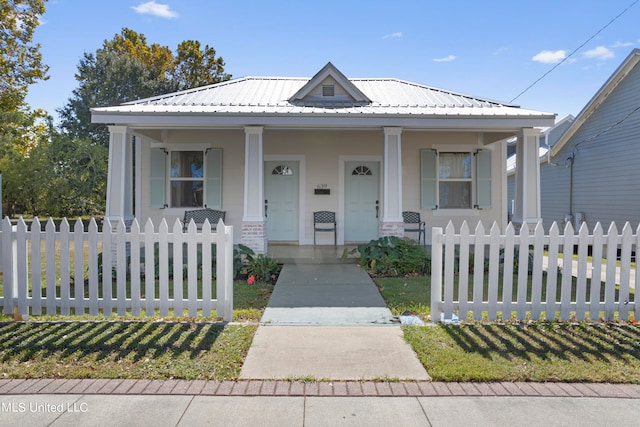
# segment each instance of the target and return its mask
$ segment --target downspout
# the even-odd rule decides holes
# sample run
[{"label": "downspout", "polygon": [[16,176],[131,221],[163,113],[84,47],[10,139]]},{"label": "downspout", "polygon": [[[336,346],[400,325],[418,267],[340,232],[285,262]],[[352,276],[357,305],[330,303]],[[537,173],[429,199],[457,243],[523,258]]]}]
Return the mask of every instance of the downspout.
[{"label": "downspout", "polygon": [[575,151],[571,156],[566,159],[565,164],[566,167],[570,168],[569,193],[569,214],[572,221],[573,219],[573,179],[574,171]]}]

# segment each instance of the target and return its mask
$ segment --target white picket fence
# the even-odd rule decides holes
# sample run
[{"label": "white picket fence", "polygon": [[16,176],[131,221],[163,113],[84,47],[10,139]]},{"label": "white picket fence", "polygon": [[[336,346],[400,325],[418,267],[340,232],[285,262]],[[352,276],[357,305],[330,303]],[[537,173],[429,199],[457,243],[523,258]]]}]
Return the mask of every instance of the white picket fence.
[{"label": "white picket fence", "polygon": [[[6,314],[18,314],[22,316],[46,314],[74,315],[112,316],[115,308],[117,316],[141,316],[143,308],[146,316],[154,316],[158,308],[160,316],[168,316],[171,309],[174,316],[183,316],[186,308],[189,317],[203,316],[208,317],[216,310],[216,317],[231,321],[233,309],[233,230],[221,221],[217,224],[217,231],[213,232],[207,220],[200,232],[192,221],[185,233],[181,222],[177,220],[171,230],[164,219],[156,230],[151,220],[147,221],[143,230],[135,219],[128,228],[122,220],[114,224],[105,218],[101,232],[95,220],[91,219],[86,232],[83,222],[78,218],[72,229],[65,218],[57,231],[54,221],[49,219],[43,232],[39,219],[35,218],[30,230],[22,218],[14,226],[7,217],[3,222],[1,232],[2,252],[3,294],[0,300]],[[216,295],[212,298],[212,245],[216,247]],[[174,273],[171,278],[170,265]]]},{"label": "white picket fence", "polygon": [[[472,234],[466,221],[457,233],[451,222],[443,232],[442,228],[433,228],[432,257],[431,317],[435,321],[466,320],[471,312],[474,320],[482,320],[484,311],[487,320],[508,319],[523,320],[527,319],[596,320],[602,318],[607,321],[629,319],[629,313],[633,311],[633,319],[640,320],[640,306],[630,289],[639,289],[640,278],[632,257],[640,245],[640,226],[635,233],[627,222],[620,233],[615,224],[611,224],[606,234],[598,222],[591,235],[585,223],[576,234],[571,224],[567,222],[562,235],[557,224],[553,223],[547,236],[541,223],[530,226],[524,223],[518,235],[510,223],[503,234],[495,222],[487,235],[483,224],[479,223]],[[577,247],[577,262],[573,261],[574,247]]]}]

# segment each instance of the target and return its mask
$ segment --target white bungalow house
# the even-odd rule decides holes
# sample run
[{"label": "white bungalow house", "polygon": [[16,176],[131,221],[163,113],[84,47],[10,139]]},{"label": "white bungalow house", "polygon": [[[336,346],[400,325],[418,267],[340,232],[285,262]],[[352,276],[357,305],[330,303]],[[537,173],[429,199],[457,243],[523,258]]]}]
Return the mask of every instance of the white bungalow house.
[{"label": "white bungalow house", "polygon": [[[432,226],[446,226],[449,220],[494,221],[506,226],[506,140],[516,136],[520,162],[515,222],[540,220],[538,161],[539,128],[553,125],[555,114],[523,109],[515,106],[391,78],[348,78],[329,62],[313,78],[249,77],[114,106],[92,109],[92,122],[111,124],[107,205],[106,217],[157,221],[181,219],[186,209],[208,207],[226,211],[226,222],[234,227],[235,239],[262,254],[269,243],[280,242],[308,245],[314,242],[313,211],[335,211],[337,220],[337,244],[367,241],[385,235],[404,235],[403,211],[418,211],[427,225],[427,241]],[[318,244],[334,244],[332,233],[318,233]]]},{"label": "white bungalow house", "polygon": [[571,221],[577,230],[584,221],[592,231],[598,221],[606,230],[613,221],[620,229],[627,220],[634,229],[640,224],[640,149],[640,49],[634,49],[573,120],[566,122],[552,144],[548,154],[541,158],[540,168],[541,196],[541,212],[544,225],[548,229],[553,222]]}]

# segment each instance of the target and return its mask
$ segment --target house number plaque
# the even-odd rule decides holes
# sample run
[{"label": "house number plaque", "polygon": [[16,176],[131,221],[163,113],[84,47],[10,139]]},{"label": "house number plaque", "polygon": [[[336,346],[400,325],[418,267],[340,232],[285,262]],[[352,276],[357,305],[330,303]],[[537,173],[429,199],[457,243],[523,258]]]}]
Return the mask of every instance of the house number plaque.
[{"label": "house number plaque", "polygon": [[317,195],[330,195],[330,189],[327,184],[318,184],[314,190],[314,194]]}]

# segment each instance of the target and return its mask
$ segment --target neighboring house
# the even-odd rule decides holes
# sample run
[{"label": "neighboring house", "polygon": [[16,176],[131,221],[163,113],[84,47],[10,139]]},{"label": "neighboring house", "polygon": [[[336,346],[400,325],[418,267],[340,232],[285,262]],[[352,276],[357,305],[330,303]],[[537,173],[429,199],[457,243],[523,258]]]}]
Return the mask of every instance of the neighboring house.
[{"label": "neighboring house", "polygon": [[[464,220],[506,223],[506,140],[517,135],[524,162],[536,166],[539,138],[538,128],[553,125],[555,115],[394,79],[349,79],[329,62],[313,78],[249,77],[114,106],[92,109],[92,122],[113,124],[111,131],[106,216],[111,219],[169,221],[182,217],[185,210],[205,206],[226,211],[226,221],[235,228],[235,241],[248,245],[258,252],[265,252],[270,241],[313,245],[313,211],[326,210],[337,212],[337,244],[368,241],[384,235],[404,235],[402,211],[420,211],[430,240],[432,226],[445,226],[451,218],[458,225]],[[537,169],[525,166],[529,174],[518,179],[527,186],[524,198],[519,199],[517,212],[521,221],[539,217]],[[318,244],[333,244],[333,233],[318,233]]]},{"label": "neighboring house", "polygon": [[[549,160],[549,151],[573,122],[575,118],[570,114],[555,122],[554,126],[542,129],[540,135],[540,141],[539,154],[542,169]],[[514,211],[516,196],[516,164],[517,160],[516,145],[516,138],[507,141],[507,161],[506,166],[508,178],[507,176],[508,219],[511,219]],[[542,200],[541,209],[543,219],[549,217],[549,209],[552,207],[549,198],[551,192],[548,188],[549,185],[553,186],[553,181],[549,181],[547,176],[541,175],[541,196]]]},{"label": "neighboring house", "polygon": [[640,220],[640,49],[634,49],[586,105],[567,129],[552,146],[548,157],[540,164],[542,217],[547,230],[554,221],[562,225],[569,219],[577,229],[584,221],[591,231],[599,221],[605,231],[614,221],[620,230],[628,220],[635,230]]}]

